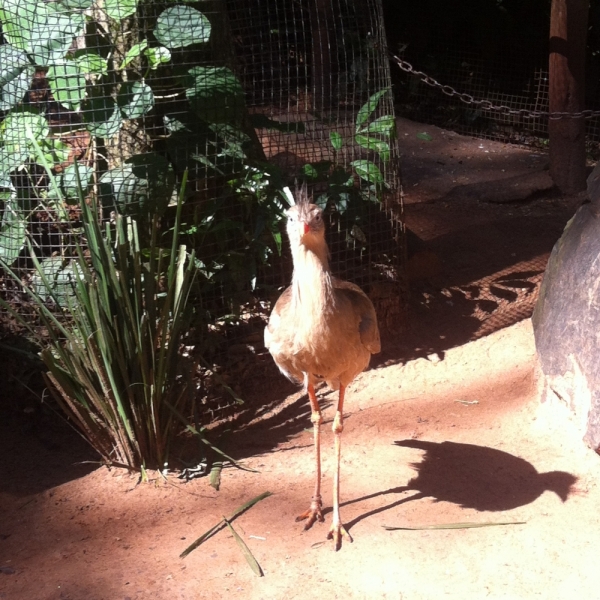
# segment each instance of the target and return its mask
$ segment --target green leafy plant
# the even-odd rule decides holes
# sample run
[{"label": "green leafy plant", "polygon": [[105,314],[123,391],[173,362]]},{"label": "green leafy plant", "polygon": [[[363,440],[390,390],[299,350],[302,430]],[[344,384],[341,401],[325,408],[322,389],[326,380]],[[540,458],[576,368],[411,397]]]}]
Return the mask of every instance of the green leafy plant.
[{"label": "green leafy plant", "polygon": [[[334,160],[308,164],[304,165],[302,174],[306,180],[323,181],[327,182],[327,190],[316,199],[316,203],[323,207],[331,203],[338,213],[353,223],[359,222],[364,214],[365,203],[380,203],[382,191],[387,187],[383,173],[374,161],[363,158],[352,161],[347,168],[337,163],[337,155],[344,147],[344,140],[340,132],[330,131],[330,142],[333,149]],[[391,155],[390,143],[396,135],[395,120],[393,115],[384,115],[373,118],[381,100],[390,91],[386,89],[374,93],[359,110],[356,117],[353,141],[363,149],[378,156],[381,163],[385,164],[389,162]]]},{"label": "green leafy plant", "polygon": [[[124,157],[126,164],[107,171],[105,162],[95,154],[99,142],[115,137],[127,122],[150,116],[158,101],[152,86],[168,75],[182,100],[187,98],[189,119],[206,123],[235,124],[238,130],[245,110],[242,88],[232,71],[224,67],[196,66],[182,73],[179,66],[170,64],[173,52],[205,47],[211,37],[211,23],[203,13],[189,6],[178,5],[165,8],[150,25],[150,30],[137,29],[126,35],[131,24],[125,20],[140,9],[139,0],[59,0],[50,4],[29,0],[0,0],[0,23],[6,43],[0,47],[0,110],[5,112],[0,121],[0,253],[11,264],[24,247],[26,228],[14,226],[19,219],[26,222],[36,208],[48,208],[48,198],[58,200],[48,186],[48,177],[38,178],[37,156],[25,132],[30,132],[56,175],[59,188],[72,187],[73,179],[66,166],[72,163],[73,151],[68,142],[75,130],[87,130],[91,135],[86,162],[96,180],[109,192],[112,208],[134,218],[149,219],[160,204],[162,213],[173,196],[174,171],[164,158],[154,153]],[[46,77],[53,98],[71,115],[71,126],[53,130],[47,116],[25,98],[36,75]],[[179,148],[186,160],[180,161],[180,174],[188,167],[195,147],[202,155],[211,153],[205,138]],[[177,130],[166,115],[164,123],[167,138]],[[104,15],[109,25],[104,27],[91,15]],[[142,174],[142,163],[151,166]],[[73,195],[65,194],[66,201],[74,200]],[[20,185],[14,184],[18,173]]]},{"label": "green leafy plant", "polygon": [[[196,271],[194,252],[188,253],[180,243],[181,191],[170,247],[161,246],[158,216],[151,220],[148,247],[141,246],[139,227],[135,220],[119,214],[114,224],[101,224],[95,202],[86,203],[80,193],[82,227],[85,244],[76,243],[74,256],[53,261],[60,271],[49,268],[49,260],[39,261],[30,244],[30,255],[35,267],[37,284],[22,289],[33,302],[48,333],[48,341],[42,345],[41,357],[48,370],[46,376],[57,400],[65,412],[107,463],[138,470],[169,467],[171,443],[184,422],[190,400],[189,379],[182,376],[183,360],[180,349],[192,316],[190,294]],[[20,282],[19,276],[4,262],[4,269]],[[194,429],[203,442],[209,445],[202,432]],[[3,305],[19,318],[14,309],[2,301]],[[58,314],[53,305],[64,308]]]},{"label": "green leafy plant", "polygon": [[[220,195],[195,207],[194,220],[188,222],[185,230],[191,245],[197,248],[200,271],[198,279],[205,306],[214,316],[237,315],[240,306],[256,288],[261,268],[267,265],[275,252],[280,253],[282,247],[281,222],[288,201],[282,198],[283,176],[269,165],[254,163],[253,166],[247,165],[240,174],[226,181]],[[226,298],[227,304],[220,307],[215,305],[211,298]]]},{"label": "green leafy plant", "polygon": [[[283,186],[281,174],[266,163],[252,126],[302,131],[302,124],[291,125],[247,113],[242,85],[230,68],[205,64],[183,68],[183,52],[194,61],[206,56],[214,26],[198,9],[183,5],[170,6],[127,36],[121,34],[131,23],[123,20],[144,8],[135,0],[112,0],[102,3],[91,0],[59,0],[38,10],[35,0],[0,0],[0,20],[7,43],[0,48],[0,108],[8,112],[0,124],[0,257],[12,265],[25,246],[28,218],[38,210],[50,208],[50,218],[60,222],[70,219],[63,204],[78,204],[69,144],[69,128],[62,127],[60,135],[52,129],[45,115],[23,101],[35,74],[45,73],[53,98],[72,114],[72,130],[85,129],[92,137],[85,161],[77,167],[86,192],[96,190],[106,217],[113,211],[144,226],[156,216],[171,219],[177,175],[189,170],[196,182],[218,180],[214,195],[184,213],[185,241],[199,250],[199,280],[203,296],[227,298],[215,312],[235,312],[236,295],[255,286],[259,270],[282,244],[279,225],[284,207],[279,193]],[[109,170],[94,150],[116,136],[125,125],[143,117],[162,127],[168,156],[151,151],[123,158],[122,162]],[[153,88],[168,76],[178,101],[174,115]],[[27,131],[44,153],[42,169]],[[91,14],[108,16],[108,28],[97,23]],[[55,174],[56,186],[50,185],[49,179],[35,174],[49,171]],[[15,184],[16,173],[28,182],[25,187]]]}]

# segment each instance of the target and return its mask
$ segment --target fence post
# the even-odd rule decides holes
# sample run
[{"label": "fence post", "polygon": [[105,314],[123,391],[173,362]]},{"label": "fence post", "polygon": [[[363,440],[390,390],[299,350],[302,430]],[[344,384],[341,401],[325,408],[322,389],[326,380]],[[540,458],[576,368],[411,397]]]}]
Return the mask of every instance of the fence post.
[{"label": "fence post", "polygon": [[[585,108],[585,56],[589,7],[589,0],[552,0],[550,31],[549,58],[549,112],[579,112]],[[554,182],[563,193],[576,193],[586,189],[585,124],[585,120],[581,118],[564,118],[549,121],[550,174]]]}]

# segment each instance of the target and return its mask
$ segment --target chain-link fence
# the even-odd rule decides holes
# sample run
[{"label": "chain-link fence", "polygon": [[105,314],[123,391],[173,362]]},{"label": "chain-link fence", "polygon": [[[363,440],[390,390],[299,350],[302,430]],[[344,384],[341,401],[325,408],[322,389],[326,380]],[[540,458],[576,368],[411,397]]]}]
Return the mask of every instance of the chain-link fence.
[{"label": "chain-link fence", "polygon": [[[0,257],[42,295],[45,285],[32,269],[31,250],[38,256],[47,279],[56,288],[70,285],[69,258],[74,237],[79,236],[79,187],[86,202],[97,197],[106,223],[119,213],[142,223],[158,213],[166,236],[173,221],[178,189],[184,172],[189,174],[183,213],[183,238],[188,248],[195,248],[198,271],[198,303],[210,327],[212,350],[224,349],[241,334],[258,337],[271,302],[291,277],[291,263],[281,223],[287,200],[285,189],[306,181],[315,201],[327,209],[332,270],[368,289],[384,321],[391,325],[406,301],[402,284],[402,211],[393,102],[380,0],[269,0],[208,0],[199,4],[127,0],[61,0],[45,4],[31,0],[0,0]],[[26,312],[28,298],[5,272],[0,282],[2,296]]]},{"label": "chain-link fence", "polygon": [[[430,123],[476,137],[539,147],[547,145],[548,125],[548,60],[549,4],[533,0],[518,5],[484,2],[474,6],[467,2],[451,8],[437,5],[425,13],[426,8],[398,7],[389,13],[387,21],[392,53],[397,54],[399,67],[393,73],[398,113],[415,121]],[[589,155],[596,159],[600,154],[600,28],[600,8],[591,6],[587,68],[586,107],[580,116],[586,120],[586,132]]]}]

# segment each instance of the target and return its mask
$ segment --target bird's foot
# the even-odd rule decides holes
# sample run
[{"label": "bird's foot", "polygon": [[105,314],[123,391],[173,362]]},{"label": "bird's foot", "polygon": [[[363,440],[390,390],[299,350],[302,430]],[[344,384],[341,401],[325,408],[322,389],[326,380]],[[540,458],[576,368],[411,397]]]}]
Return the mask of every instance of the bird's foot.
[{"label": "bird's foot", "polygon": [[344,538],[351,543],[354,541],[352,537],[341,523],[333,523],[327,535],[327,539],[334,539],[334,547],[337,552],[342,546],[342,539]]},{"label": "bird's foot", "polygon": [[307,521],[303,529],[307,530],[311,528],[313,524],[317,521],[324,522],[324,517],[322,511],[322,501],[320,497],[313,497],[311,504],[309,509],[297,517],[296,518],[296,522],[307,520]]}]

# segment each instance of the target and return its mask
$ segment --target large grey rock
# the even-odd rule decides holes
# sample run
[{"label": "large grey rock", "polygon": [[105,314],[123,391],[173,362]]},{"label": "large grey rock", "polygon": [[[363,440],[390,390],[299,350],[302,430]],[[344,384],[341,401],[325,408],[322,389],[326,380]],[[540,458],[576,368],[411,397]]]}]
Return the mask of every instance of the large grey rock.
[{"label": "large grey rock", "polygon": [[600,162],[588,178],[588,194],[591,202],[580,207],[566,227],[562,236],[553,249],[546,271],[533,317],[536,346],[545,378],[547,393],[552,394],[567,405],[574,415],[584,439],[594,450],[600,450]]}]

